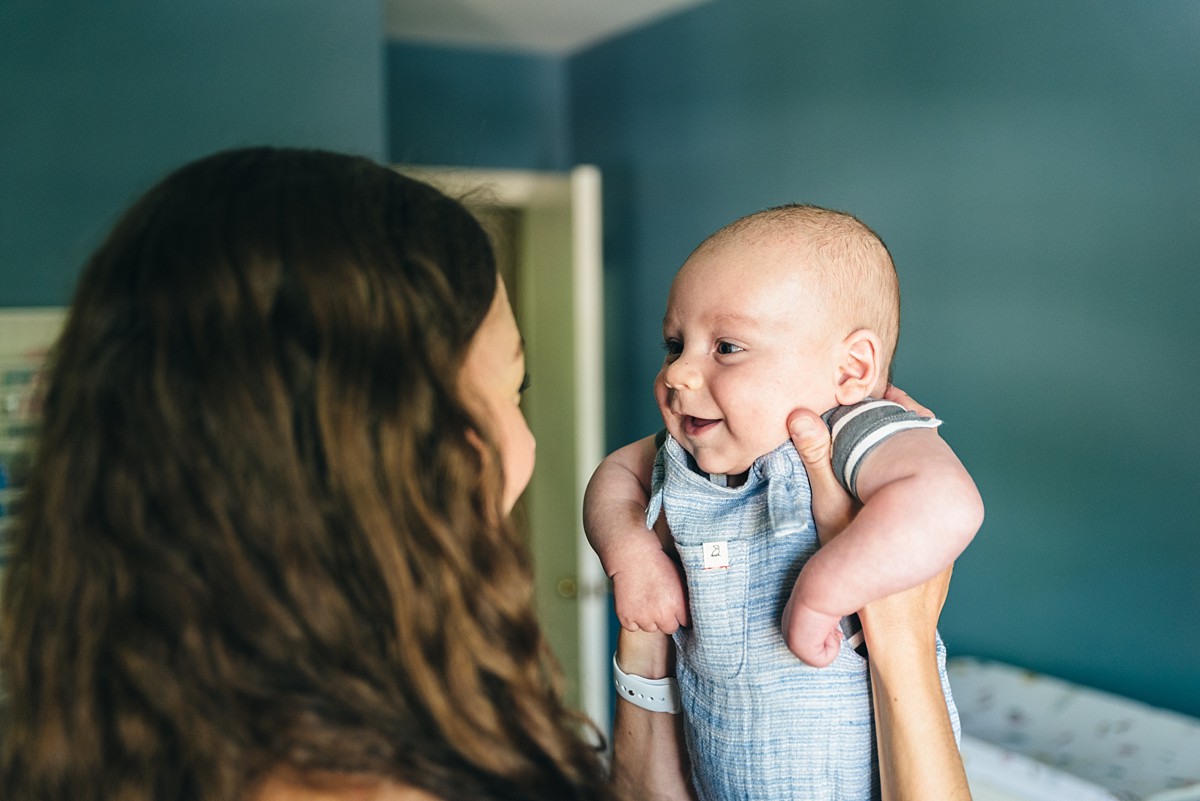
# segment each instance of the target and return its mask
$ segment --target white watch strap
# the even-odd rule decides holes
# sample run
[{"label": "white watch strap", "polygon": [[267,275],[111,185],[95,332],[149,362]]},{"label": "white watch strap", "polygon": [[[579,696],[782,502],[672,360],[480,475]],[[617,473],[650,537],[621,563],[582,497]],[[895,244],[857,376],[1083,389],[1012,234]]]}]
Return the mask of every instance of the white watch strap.
[{"label": "white watch strap", "polygon": [[651,679],[625,673],[618,665],[615,654],[613,660],[613,676],[618,695],[625,700],[650,711],[677,714],[681,711],[678,686],[674,677]]}]

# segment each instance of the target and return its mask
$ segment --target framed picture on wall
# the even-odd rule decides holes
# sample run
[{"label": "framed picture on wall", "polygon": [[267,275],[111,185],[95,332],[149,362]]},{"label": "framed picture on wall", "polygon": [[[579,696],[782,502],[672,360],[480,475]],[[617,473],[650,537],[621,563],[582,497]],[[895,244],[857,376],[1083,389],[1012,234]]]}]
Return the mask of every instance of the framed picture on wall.
[{"label": "framed picture on wall", "polygon": [[7,531],[22,488],[36,441],[36,425],[40,414],[44,372],[46,357],[61,328],[64,315],[63,309],[0,309],[0,572],[7,561]]}]

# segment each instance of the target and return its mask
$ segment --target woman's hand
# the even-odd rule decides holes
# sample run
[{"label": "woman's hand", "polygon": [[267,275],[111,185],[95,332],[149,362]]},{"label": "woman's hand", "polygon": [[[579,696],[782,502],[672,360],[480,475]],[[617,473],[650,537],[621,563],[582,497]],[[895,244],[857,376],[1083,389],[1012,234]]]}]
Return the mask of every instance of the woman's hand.
[{"label": "woman's hand", "polygon": [[[807,470],[812,496],[812,511],[820,542],[826,544],[849,524],[859,506],[837,480],[832,468],[830,430],[820,416],[806,409],[798,409],[790,415],[787,423],[789,434]],[[840,651],[843,635],[838,619],[821,614],[797,601],[797,592],[793,589],[782,613],[781,628],[788,646],[799,659],[812,666],[823,667],[831,663]]]},{"label": "woman's hand", "polygon": [[820,541],[826,543],[844,529],[852,519],[857,509],[857,502],[849,495],[838,481],[833,471],[831,457],[831,439],[828,426],[817,413],[799,408],[790,415],[787,424],[791,438],[807,470],[812,494],[813,514]]},{"label": "woman's hand", "polygon": [[[904,643],[932,653],[936,645],[936,626],[947,595],[953,566],[923,584],[902,592],[876,600],[860,611],[860,617],[868,643],[877,642],[883,647],[894,647]],[[936,417],[933,412],[919,403],[901,389],[889,384],[884,394],[884,399],[899,404],[908,410],[927,417]],[[818,444],[811,437],[806,446],[815,452]],[[833,499],[825,502],[836,509],[841,501]],[[824,491],[828,492],[828,479],[823,479]],[[830,466],[829,478],[836,482]],[[837,530],[844,528],[844,522]]]},{"label": "woman's hand", "polygon": [[[831,440],[829,428],[819,415],[806,409],[797,409],[788,417],[787,426],[792,440],[807,469],[812,493],[814,518],[821,543],[826,543],[844,529],[852,519],[859,505],[844,489],[834,474],[831,456]],[[901,389],[889,384],[883,397],[923,416],[935,416],[930,410],[917,402]]]},{"label": "woman's hand", "polygon": [[[869,650],[883,801],[924,801],[933,797],[947,801],[970,801],[970,793],[941,687],[936,655],[936,625],[947,594],[952,567],[918,587],[873,601],[859,612]],[[846,493],[834,475],[830,458],[831,444],[828,428],[817,414],[800,409],[789,418],[788,430],[809,474],[815,520],[821,541],[826,543],[846,527],[857,510],[857,503]],[[889,386],[884,397],[924,416],[933,414],[898,388]]]},{"label": "woman's hand", "polygon": [[884,394],[883,399],[899,404],[906,409],[928,417],[936,417],[933,412],[916,401],[904,391],[893,385],[889,384]]}]

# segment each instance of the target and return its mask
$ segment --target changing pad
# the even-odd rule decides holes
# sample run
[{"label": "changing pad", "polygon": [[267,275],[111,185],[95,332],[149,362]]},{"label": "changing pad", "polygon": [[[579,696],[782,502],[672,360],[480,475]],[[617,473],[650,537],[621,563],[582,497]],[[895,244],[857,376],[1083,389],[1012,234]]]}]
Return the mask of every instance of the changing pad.
[{"label": "changing pad", "polygon": [[962,755],[973,790],[980,785],[976,798],[1012,798],[1052,801],[1200,801],[1200,720],[1001,663],[955,657],[947,667],[962,726]]}]

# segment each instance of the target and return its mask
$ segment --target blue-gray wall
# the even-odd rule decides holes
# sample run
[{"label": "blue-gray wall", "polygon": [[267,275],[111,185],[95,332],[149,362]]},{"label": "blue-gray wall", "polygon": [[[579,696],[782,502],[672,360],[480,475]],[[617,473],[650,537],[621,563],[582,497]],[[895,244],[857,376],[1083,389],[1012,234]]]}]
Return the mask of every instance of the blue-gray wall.
[{"label": "blue-gray wall", "polygon": [[901,271],[906,314],[897,380],[948,420],[943,432],[973,471],[989,505],[984,530],[959,563],[942,630],[953,652],[999,658],[1200,715],[1200,426],[1164,421],[1174,402],[1200,396],[1200,314],[1200,135],[1200,13],[1194,0],[957,3],[946,0],[845,4],[721,0],[566,58],[388,45],[385,63],[375,0],[221,0],[196,7],[146,1],[105,5],[17,0],[0,4],[0,306],[65,303],[80,264],[121,209],[168,168],[221,147],[262,142],[322,146],[417,163],[550,169],[591,161],[605,172],[609,445],[644,434],[658,425],[648,389],[660,355],[658,326],[671,274],[701,236],[737,215],[775,202],[804,200],[852,209],[878,229],[892,247]]},{"label": "blue-gray wall", "polygon": [[387,48],[389,157],[396,163],[487,168],[564,169],[571,166],[568,120],[567,63],[563,58],[536,54],[455,49],[391,42]]},{"label": "blue-gray wall", "polygon": [[[852,210],[883,233],[901,271],[905,320],[897,381],[948,420],[942,431],[975,475],[989,508],[982,534],[959,562],[942,630],[952,652],[1002,659],[1194,714],[1200,714],[1200,432],[1187,413],[1173,425],[1165,419],[1175,403],[1200,397],[1200,263],[1200,8],[1193,0],[960,3],[944,0],[826,3],[720,0],[566,58],[570,129],[568,161],[598,163],[604,175],[609,446],[646,434],[659,424],[649,390],[660,356],[658,331],[669,278],[702,236],[738,215],[771,204],[799,199]],[[543,155],[541,118],[555,116],[530,99],[541,83],[526,57],[447,50],[436,54],[393,43],[388,58],[392,157],[429,163],[546,168],[558,162]],[[396,128],[398,97],[414,120],[428,107],[440,122],[434,129]],[[515,120],[497,121],[507,91]],[[421,100],[420,85],[439,93]]]},{"label": "blue-gray wall", "polygon": [[189,160],[226,147],[261,144],[325,147],[381,158],[385,155],[383,36],[379,0],[209,0],[200,4],[138,0],[118,2],[6,0],[0,3],[0,306],[58,305],[68,302],[79,268],[124,207],[169,170]]},{"label": "blue-gray wall", "polygon": [[706,233],[737,216],[770,204],[799,199],[851,210],[882,232],[901,272],[905,317],[896,381],[947,419],[943,432],[976,477],[989,511],[982,533],[958,564],[942,631],[952,652],[998,658],[1200,715],[1200,429],[1186,412],[1169,422],[1175,404],[1200,397],[1200,11],[1194,0],[967,3],[941,1],[808,3],[726,0],[693,11],[585,52],[570,64],[575,160],[599,164],[607,181],[607,278],[614,301],[608,319],[610,445],[644,434],[658,425],[649,389],[658,361],[662,306],[672,272]]}]

